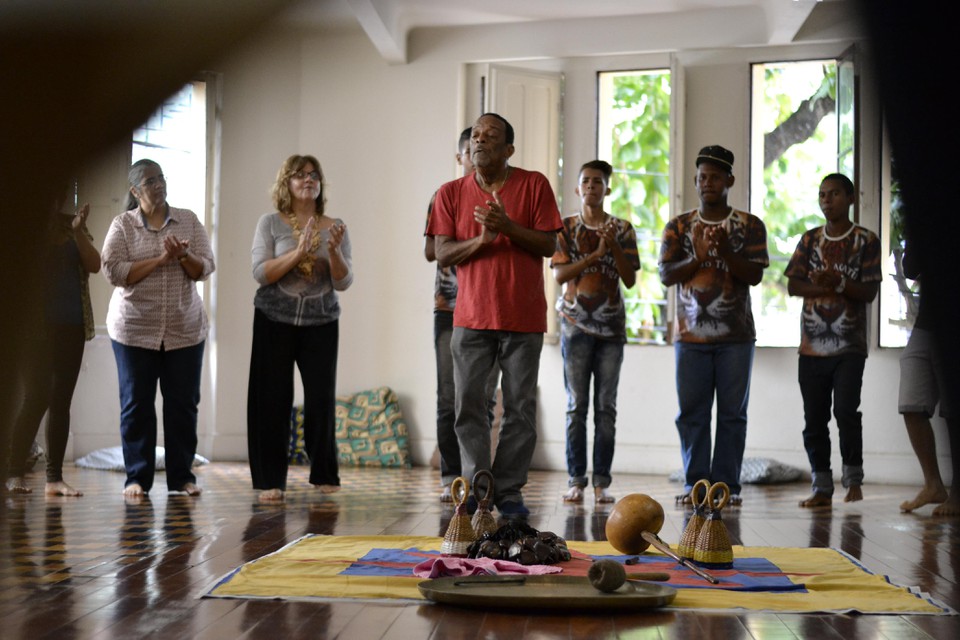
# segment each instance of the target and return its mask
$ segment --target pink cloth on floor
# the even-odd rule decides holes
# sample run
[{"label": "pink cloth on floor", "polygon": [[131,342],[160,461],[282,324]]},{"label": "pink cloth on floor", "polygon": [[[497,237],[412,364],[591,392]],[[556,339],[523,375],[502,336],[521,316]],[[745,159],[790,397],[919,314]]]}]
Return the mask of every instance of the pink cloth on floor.
[{"label": "pink cloth on floor", "polygon": [[546,565],[523,565],[509,561],[486,558],[470,559],[466,558],[440,557],[424,561],[414,567],[413,571],[416,576],[425,578],[452,577],[483,575],[539,575],[561,573],[562,569],[558,566]]}]

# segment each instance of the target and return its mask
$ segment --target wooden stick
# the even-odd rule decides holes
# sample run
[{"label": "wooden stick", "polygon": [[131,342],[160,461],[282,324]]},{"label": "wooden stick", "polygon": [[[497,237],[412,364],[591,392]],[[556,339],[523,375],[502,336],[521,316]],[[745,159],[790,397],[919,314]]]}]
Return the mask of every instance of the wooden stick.
[{"label": "wooden stick", "polygon": [[669,581],[670,577],[670,574],[665,572],[649,572],[645,573],[643,572],[633,573],[627,572],[627,580],[646,581]]},{"label": "wooden stick", "polygon": [[644,540],[648,542],[655,548],[675,560],[712,584],[718,584],[720,580],[701,569],[688,560],[680,557],[670,548],[668,544],[661,540],[657,535],[647,531],[643,531],[641,535]]}]

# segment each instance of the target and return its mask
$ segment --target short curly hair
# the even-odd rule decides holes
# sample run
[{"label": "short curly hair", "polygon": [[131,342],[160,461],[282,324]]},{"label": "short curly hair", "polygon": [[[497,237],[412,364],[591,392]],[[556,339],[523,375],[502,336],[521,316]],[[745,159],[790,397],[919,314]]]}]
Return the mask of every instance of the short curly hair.
[{"label": "short curly hair", "polygon": [[302,155],[296,154],[287,158],[282,164],[277,174],[276,180],[271,189],[273,203],[279,213],[292,213],[292,199],[289,187],[289,182],[291,178],[308,164],[312,164],[320,175],[319,183],[320,191],[317,198],[315,210],[320,216],[324,214],[326,201],[325,194],[325,180],[322,168],[316,157],[309,155]]}]

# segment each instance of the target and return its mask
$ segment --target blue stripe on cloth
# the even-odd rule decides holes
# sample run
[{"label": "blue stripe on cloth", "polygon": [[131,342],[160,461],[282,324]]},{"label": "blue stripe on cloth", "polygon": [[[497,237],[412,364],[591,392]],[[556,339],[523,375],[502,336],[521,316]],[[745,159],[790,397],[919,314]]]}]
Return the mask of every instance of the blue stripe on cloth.
[{"label": "blue stripe on cloth", "polygon": [[[710,574],[721,580],[720,585],[711,585],[671,559],[665,556],[593,555],[594,560],[611,559],[622,563],[631,558],[636,558],[636,563],[627,567],[627,571],[671,571],[671,580],[665,584],[687,588],[701,588],[743,591],[783,591],[806,592],[804,585],[795,583],[776,565],[767,559],[754,557],[742,558],[734,558],[732,569],[720,570],[708,570]],[[682,574],[678,577],[676,572],[689,572],[689,576]]]}]

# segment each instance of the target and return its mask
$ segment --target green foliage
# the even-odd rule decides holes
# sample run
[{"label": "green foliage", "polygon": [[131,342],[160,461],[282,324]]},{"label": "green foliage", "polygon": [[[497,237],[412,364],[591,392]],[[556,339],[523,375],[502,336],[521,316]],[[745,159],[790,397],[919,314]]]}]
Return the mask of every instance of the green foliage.
[{"label": "green foliage", "polygon": [[632,342],[664,344],[666,340],[666,291],[659,279],[657,263],[661,232],[669,217],[670,123],[670,75],[667,70],[616,75],[613,80],[612,128],[607,135],[601,131],[600,146],[609,145],[611,162],[614,168],[607,205],[613,215],[630,221],[636,229],[641,266],[636,285],[625,293],[628,339]]},{"label": "green foliage", "polygon": [[[666,70],[613,74],[613,95],[609,109],[610,130],[600,132],[600,157],[609,157],[614,168],[608,205],[610,213],[630,221],[636,228],[642,268],[634,288],[626,292],[628,339],[634,342],[666,343],[666,291],[660,282],[657,267],[660,236],[669,216],[670,128],[670,74]],[[751,206],[767,225],[771,263],[757,296],[760,302],[759,326],[767,312],[779,322],[788,314],[790,340],[797,340],[795,313],[786,314],[789,302],[784,268],[803,232],[824,223],[816,199],[821,176],[838,170],[838,120],[828,115],[808,139],[790,147],[765,170],[762,199]],[[761,112],[755,115],[764,133],[768,133],[800,109],[804,101],[827,95],[837,99],[837,68],[833,61],[774,64],[765,65]]]},{"label": "green foliage", "polygon": [[[794,316],[783,317],[788,308],[787,279],[783,272],[801,236],[806,230],[824,224],[818,204],[819,181],[824,175],[837,171],[837,117],[831,115],[824,118],[809,138],[786,149],[781,156],[763,171],[762,206],[753,198],[753,213],[761,217],[766,225],[771,266],[765,273],[760,289],[760,313],[757,319],[760,344],[780,344],[783,340],[779,338],[768,340],[764,337],[765,325],[782,324],[769,330],[771,335],[790,336],[787,340],[793,344],[797,339]],[[757,116],[764,135],[772,131],[801,108],[803,101],[825,95],[836,97],[837,85],[836,63],[831,61],[774,64],[765,65],[761,108]],[[793,328],[788,332],[782,325],[787,323]]]}]

